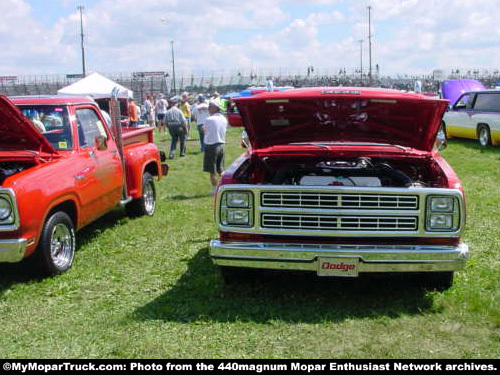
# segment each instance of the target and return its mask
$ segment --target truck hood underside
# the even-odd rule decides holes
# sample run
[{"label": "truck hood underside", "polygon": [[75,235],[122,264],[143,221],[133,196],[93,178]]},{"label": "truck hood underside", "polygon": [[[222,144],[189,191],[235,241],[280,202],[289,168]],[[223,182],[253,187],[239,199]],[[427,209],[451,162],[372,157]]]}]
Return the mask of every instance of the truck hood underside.
[{"label": "truck hood underside", "polygon": [[35,127],[5,96],[0,95],[0,149],[19,150],[30,150],[40,152],[45,152],[51,154],[57,153],[50,143]]},{"label": "truck hood underside", "polygon": [[444,112],[447,106],[447,100],[432,99],[418,94],[405,93],[392,90],[353,88],[335,88],[333,89],[304,89],[273,93],[265,93],[253,97],[235,99],[243,118],[243,122],[253,147],[258,148],[295,143],[326,142],[345,142],[378,143],[398,145],[425,151],[431,151]]}]

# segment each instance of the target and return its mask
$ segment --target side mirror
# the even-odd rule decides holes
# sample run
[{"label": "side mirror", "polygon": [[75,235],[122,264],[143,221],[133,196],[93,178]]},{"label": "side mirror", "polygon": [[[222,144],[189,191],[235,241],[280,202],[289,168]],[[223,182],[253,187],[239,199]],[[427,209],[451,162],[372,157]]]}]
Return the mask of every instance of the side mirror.
[{"label": "side mirror", "polygon": [[97,150],[102,151],[107,150],[108,146],[107,145],[107,137],[106,137],[102,135],[99,135],[95,137],[95,145],[97,149]]}]

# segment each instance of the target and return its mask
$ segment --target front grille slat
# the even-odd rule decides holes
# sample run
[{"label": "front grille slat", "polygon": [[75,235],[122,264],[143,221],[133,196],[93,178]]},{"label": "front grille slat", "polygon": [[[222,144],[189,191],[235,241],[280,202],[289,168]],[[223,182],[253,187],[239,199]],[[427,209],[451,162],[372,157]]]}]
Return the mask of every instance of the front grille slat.
[{"label": "front grille slat", "polygon": [[418,217],[356,217],[329,215],[314,215],[262,213],[261,223],[263,228],[296,229],[308,229],[342,231],[342,230],[361,231],[412,231],[417,230],[418,221]]},{"label": "front grille slat", "polygon": [[308,208],[329,209],[333,208],[344,209],[390,210],[418,210],[418,196],[414,195],[394,195],[372,194],[357,194],[335,193],[317,192],[319,193],[303,192],[263,192],[261,197],[262,207],[271,207]]}]

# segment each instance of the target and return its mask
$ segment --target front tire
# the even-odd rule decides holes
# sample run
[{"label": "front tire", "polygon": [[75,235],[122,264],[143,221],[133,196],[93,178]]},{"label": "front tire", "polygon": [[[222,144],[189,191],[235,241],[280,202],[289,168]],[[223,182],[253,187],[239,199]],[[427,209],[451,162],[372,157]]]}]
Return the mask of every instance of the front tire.
[{"label": "front tire", "polygon": [[490,145],[491,145],[491,135],[489,127],[486,125],[480,125],[477,130],[478,136],[478,140],[481,147],[486,147]]},{"label": "front tire", "polygon": [[426,274],[424,284],[425,288],[431,290],[444,291],[452,287],[453,283],[454,276],[454,272],[436,272],[432,273]]},{"label": "front tire", "polygon": [[141,197],[132,201],[126,205],[126,210],[128,215],[132,217],[147,216],[153,216],[155,212],[156,208],[156,188],[154,182],[153,176],[148,172],[143,173],[143,193]]},{"label": "front tire", "polygon": [[50,216],[45,223],[39,245],[34,255],[37,265],[45,276],[54,276],[64,273],[72,267],[74,259],[76,247],[74,225],[71,219],[65,212],[57,211]]}]

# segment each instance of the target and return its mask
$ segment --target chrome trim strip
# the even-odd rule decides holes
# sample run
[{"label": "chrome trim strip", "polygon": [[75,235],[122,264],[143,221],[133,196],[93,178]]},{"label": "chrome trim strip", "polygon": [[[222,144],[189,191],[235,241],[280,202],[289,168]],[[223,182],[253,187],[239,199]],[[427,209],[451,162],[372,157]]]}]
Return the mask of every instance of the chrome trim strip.
[{"label": "chrome trim strip", "polygon": [[16,195],[13,189],[9,188],[0,188],[0,196],[5,199],[11,204],[12,210],[11,218],[10,222],[6,224],[2,224],[2,221],[0,221],[0,232],[4,232],[17,230],[20,226],[20,218],[17,201]]}]

